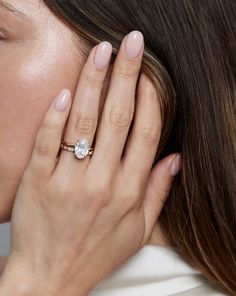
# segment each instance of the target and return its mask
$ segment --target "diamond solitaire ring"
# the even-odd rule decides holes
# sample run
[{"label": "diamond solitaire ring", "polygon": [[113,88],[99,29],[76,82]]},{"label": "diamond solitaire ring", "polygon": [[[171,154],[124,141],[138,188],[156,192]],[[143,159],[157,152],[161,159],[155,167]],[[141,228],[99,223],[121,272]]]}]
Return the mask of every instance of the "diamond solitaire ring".
[{"label": "diamond solitaire ring", "polygon": [[83,159],[84,158],[88,155],[92,155],[94,149],[90,147],[88,140],[83,138],[84,139],[77,140],[76,144],[70,144],[64,141],[61,142],[60,148],[64,149],[70,152],[74,152],[75,156],[79,159]]}]

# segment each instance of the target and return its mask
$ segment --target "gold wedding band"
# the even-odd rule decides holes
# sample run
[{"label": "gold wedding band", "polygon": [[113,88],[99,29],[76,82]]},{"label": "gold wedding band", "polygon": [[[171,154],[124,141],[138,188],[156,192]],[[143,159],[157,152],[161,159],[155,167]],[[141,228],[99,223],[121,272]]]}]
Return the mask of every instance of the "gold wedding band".
[{"label": "gold wedding band", "polygon": [[65,141],[62,141],[60,147],[60,148],[70,152],[72,152],[75,154],[76,158],[81,159],[85,158],[88,155],[92,155],[94,150],[94,148],[90,147],[88,140],[83,138],[84,139],[77,140],[76,144],[69,143]]}]

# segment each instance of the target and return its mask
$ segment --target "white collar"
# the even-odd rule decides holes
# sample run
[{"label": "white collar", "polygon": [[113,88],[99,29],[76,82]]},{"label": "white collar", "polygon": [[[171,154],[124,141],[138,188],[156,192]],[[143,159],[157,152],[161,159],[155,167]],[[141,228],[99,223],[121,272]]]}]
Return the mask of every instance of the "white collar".
[{"label": "white collar", "polygon": [[151,245],[146,245],[127,261],[118,268],[104,280],[97,285],[95,289],[92,290],[90,296],[145,296],[143,295],[151,296],[174,295],[181,292],[195,288],[204,284],[204,279],[200,272],[192,267],[184,261],[178,253],[171,247]]}]

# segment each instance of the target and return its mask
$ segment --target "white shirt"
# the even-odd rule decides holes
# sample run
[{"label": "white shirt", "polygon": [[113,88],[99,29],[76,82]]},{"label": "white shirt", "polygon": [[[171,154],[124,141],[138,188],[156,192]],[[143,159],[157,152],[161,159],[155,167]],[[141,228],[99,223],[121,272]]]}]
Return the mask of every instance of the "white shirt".
[{"label": "white shirt", "polygon": [[120,266],[111,274],[107,278],[101,282],[90,292],[89,296],[165,296],[169,295],[184,296],[202,296],[206,295],[211,296],[217,296],[224,295],[213,287],[209,285],[200,272],[194,269],[183,260],[181,256],[171,247],[151,245],[146,245],[127,261]]}]

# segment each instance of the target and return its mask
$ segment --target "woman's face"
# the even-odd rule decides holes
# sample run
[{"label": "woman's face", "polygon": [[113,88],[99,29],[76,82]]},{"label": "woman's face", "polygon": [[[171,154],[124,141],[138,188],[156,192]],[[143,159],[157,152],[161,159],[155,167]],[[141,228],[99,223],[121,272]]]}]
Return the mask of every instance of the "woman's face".
[{"label": "woman's face", "polygon": [[43,117],[52,101],[62,88],[69,88],[74,95],[82,65],[85,60],[79,48],[72,31],[56,18],[40,0],[0,0],[0,123],[0,221],[4,220],[11,206],[24,169],[30,157],[35,137]]}]

